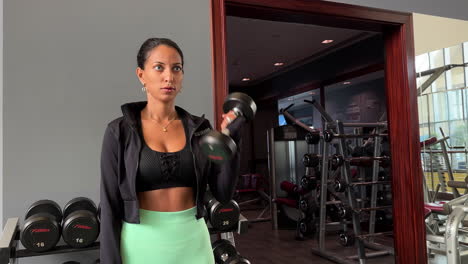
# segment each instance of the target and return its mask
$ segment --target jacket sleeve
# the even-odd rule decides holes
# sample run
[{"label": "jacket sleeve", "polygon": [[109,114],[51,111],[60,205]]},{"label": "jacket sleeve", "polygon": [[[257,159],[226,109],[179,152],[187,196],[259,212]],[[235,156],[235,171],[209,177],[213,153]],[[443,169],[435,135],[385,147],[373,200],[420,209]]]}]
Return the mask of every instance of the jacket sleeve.
[{"label": "jacket sleeve", "polygon": [[237,117],[234,121],[227,126],[230,132],[230,136],[235,142],[237,146],[237,151],[232,159],[221,164],[214,163],[209,159],[210,167],[210,172],[208,176],[208,182],[210,190],[213,195],[219,202],[224,203],[228,203],[232,199],[237,183],[239,175],[240,161],[240,150],[242,134],[242,126],[245,122],[245,119],[242,117]]},{"label": "jacket sleeve", "polygon": [[100,168],[101,166],[100,199],[101,210],[100,235],[100,264],[121,264],[120,247],[120,239],[122,224],[122,212],[123,204],[118,185],[118,141],[117,137],[109,125],[105,132],[102,147]]}]

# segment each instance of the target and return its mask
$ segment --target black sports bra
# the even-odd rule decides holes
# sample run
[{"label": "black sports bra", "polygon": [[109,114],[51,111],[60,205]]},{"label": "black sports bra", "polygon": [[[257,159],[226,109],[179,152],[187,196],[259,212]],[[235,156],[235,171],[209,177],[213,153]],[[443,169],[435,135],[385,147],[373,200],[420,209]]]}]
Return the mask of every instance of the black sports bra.
[{"label": "black sports bra", "polygon": [[142,131],[141,121],[139,118],[139,131],[142,142],[142,148],[139,159],[139,163],[136,180],[136,191],[140,192],[173,187],[191,187],[196,188],[196,179],[192,153],[189,146],[189,140],[187,126],[184,121],[182,121],[186,138],[186,142],[185,146],[182,150],[175,152],[161,152],[153,150],[146,144]]}]

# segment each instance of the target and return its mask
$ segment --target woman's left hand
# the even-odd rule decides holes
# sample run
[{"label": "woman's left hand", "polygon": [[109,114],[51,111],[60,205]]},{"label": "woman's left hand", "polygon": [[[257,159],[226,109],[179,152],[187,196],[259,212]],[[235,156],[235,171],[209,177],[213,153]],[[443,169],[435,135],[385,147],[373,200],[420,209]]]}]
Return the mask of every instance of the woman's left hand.
[{"label": "woman's left hand", "polygon": [[221,124],[221,130],[224,130],[230,122],[234,121],[237,117],[234,112],[232,110],[227,113],[222,115],[223,120]]}]

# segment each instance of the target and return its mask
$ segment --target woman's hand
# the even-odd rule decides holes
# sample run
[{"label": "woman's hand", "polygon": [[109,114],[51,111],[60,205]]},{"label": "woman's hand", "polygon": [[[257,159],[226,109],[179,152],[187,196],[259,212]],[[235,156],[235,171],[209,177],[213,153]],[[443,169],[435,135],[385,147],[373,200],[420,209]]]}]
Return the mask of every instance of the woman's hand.
[{"label": "woman's hand", "polygon": [[221,124],[221,130],[224,130],[230,122],[234,121],[237,117],[234,112],[232,110],[227,113],[222,115],[223,120]]}]

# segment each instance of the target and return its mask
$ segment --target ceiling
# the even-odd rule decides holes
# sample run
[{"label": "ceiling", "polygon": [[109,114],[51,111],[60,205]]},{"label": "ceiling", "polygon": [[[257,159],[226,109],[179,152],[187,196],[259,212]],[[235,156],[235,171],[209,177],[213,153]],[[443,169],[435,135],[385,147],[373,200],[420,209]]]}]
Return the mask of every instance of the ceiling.
[{"label": "ceiling", "polygon": [[[375,32],[370,32],[305,24],[273,21],[227,16],[227,45],[228,77],[230,86],[250,86],[313,61],[323,56],[373,36]],[[283,62],[284,66],[274,67],[275,62]],[[329,44],[322,44],[322,40],[334,40]],[[250,78],[250,81],[242,81],[243,78]]]}]

